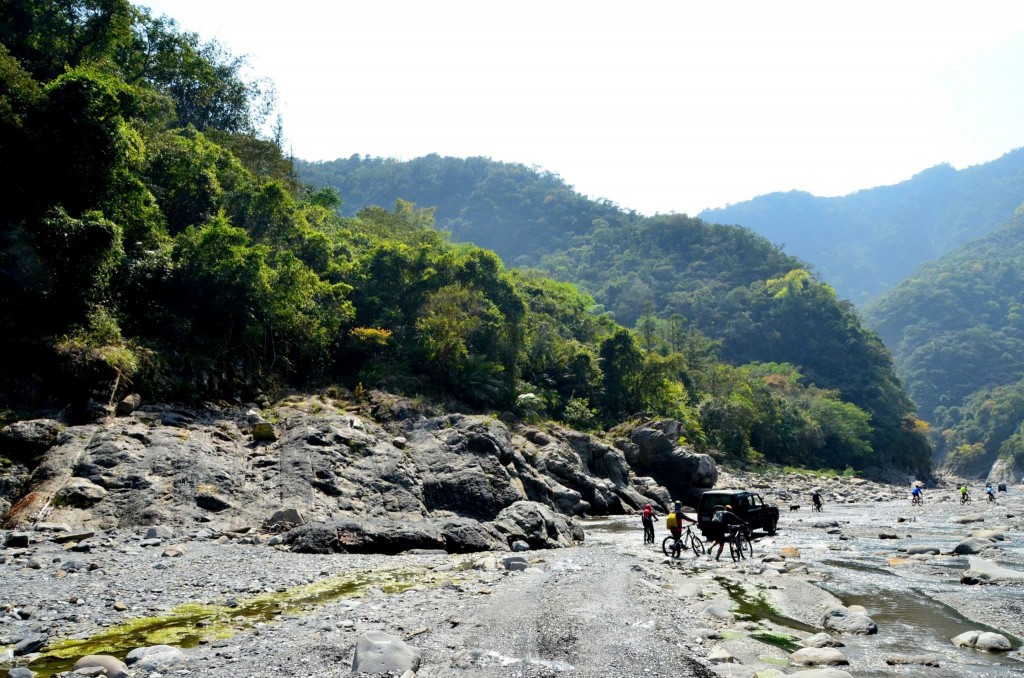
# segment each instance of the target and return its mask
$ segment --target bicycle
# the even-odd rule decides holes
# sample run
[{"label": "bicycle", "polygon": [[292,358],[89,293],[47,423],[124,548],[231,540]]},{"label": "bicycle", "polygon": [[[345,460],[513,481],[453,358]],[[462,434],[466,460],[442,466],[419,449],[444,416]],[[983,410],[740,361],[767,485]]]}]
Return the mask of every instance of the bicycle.
[{"label": "bicycle", "polygon": [[816,503],[812,504],[812,511],[817,512],[821,512],[822,510],[822,504],[820,503]]},{"label": "bicycle", "polygon": [[923,498],[919,495],[914,495],[911,500],[911,504],[915,506],[923,504]]},{"label": "bicycle", "polygon": [[653,519],[643,522],[644,536],[644,544],[655,544],[655,533]]},{"label": "bicycle", "polygon": [[753,558],[753,549],[752,544],[747,526],[739,526],[734,529],[730,529],[727,539],[732,560],[737,561],[747,558]]},{"label": "bicycle", "polygon": [[967,494],[962,494],[960,500],[960,504],[962,505],[971,503],[972,501],[971,497]]},{"label": "bicycle", "polygon": [[682,550],[688,548],[692,550],[695,556],[702,556],[706,551],[705,546],[702,540],[693,532],[692,527],[688,525],[678,540],[671,535],[667,536],[662,543],[662,548],[663,552],[666,556],[678,559],[680,557]]}]

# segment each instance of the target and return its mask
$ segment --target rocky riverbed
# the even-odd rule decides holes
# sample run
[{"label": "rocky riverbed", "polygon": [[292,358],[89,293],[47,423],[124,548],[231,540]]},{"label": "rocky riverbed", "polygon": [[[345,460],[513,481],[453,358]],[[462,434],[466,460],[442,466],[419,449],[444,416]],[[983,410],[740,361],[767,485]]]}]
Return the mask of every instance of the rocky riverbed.
[{"label": "rocky riverbed", "polygon": [[[824,477],[805,473],[751,473],[717,467],[712,458],[682,445],[677,421],[638,422],[601,436],[495,417],[441,412],[421,403],[374,391],[357,402],[326,395],[299,395],[245,407],[139,406],[138,398],[86,421],[55,417],[16,422],[0,431],[0,509],[0,672],[16,678],[38,675],[201,676],[644,676],[911,675],[999,676],[1020,671],[1023,506],[1016,485],[994,505],[958,505],[952,487],[927,488],[925,506],[909,506],[909,478]],[[687,553],[675,560],[642,543],[637,510],[649,501],[661,517],[674,497],[690,503],[707,487],[755,489],[782,510],[777,536],[757,535],[754,557],[737,563]],[[824,513],[811,513],[810,494],[817,489],[825,499]]]},{"label": "rocky riverbed", "polygon": [[[1020,615],[1024,553],[1020,550],[1024,501],[1012,492],[993,506],[959,506],[950,491],[929,491],[924,507],[910,507],[904,488],[863,483],[859,495],[882,500],[827,504],[823,513],[784,510],[778,536],[755,539],[755,558],[737,563],[686,554],[677,561],[642,543],[638,520],[633,516],[583,521],[587,541],[570,548],[466,554],[427,552],[396,555],[295,553],[264,542],[268,536],[219,533],[203,528],[187,532],[114,528],[83,539],[62,530],[33,531],[29,545],[0,549],[0,643],[20,650],[5,653],[7,666],[25,666],[41,675],[67,672],[82,655],[111,654],[123,659],[139,648],[170,646],[125,667],[125,676],[335,676],[351,674],[357,641],[380,632],[415,651],[389,675],[426,676],[775,676],[800,672],[810,676],[998,676],[1024,672],[1018,638],[1024,636],[1024,615]],[[972,631],[1001,634],[1013,646],[1007,653],[955,647],[950,638]],[[986,562],[999,568],[991,584],[971,585],[959,581],[969,569],[984,572]],[[800,487],[801,477],[769,480],[766,496]],[[972,553],[954,554],[984,527],[990,530],[971,541]]]}]

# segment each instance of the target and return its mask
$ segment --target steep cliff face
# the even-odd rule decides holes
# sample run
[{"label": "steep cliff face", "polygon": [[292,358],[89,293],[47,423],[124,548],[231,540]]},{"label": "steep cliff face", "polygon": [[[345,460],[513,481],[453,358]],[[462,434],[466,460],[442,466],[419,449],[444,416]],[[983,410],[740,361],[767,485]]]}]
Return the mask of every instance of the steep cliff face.
[{"label": "steep cliff face", "polygon": [[1024,482],[1024,465],[1017,463],[1015,459],[1011,458],[1000,458],[995,461],[988,473],[986,477],[986,481],[994,485],[1003,483],[1008,484],[1016,484]]},{"label": "steep cliff face", "polygon": [[[552,545],[573,537],[573,516],[633,513],[648,501],[662,508],[692,485],[713,486],[715,470],[710,458],[674,446],[670,422],[640,427],[613,444],[594,436],[556,427],[511,426],[493,417],[435,413],[400,398],[374,392],[368,402],[353,406],[322,396],[295,396],[261,412],[215,407],[196,410],[156,406],[88,424],[68,426],[49,420],[22,421],[0,434],[0,454],[18,460],[7,466],[3,483],[5,526],[12,527],[42,521],[63,523],[77,529],[102,529],[139,524],[185,526],[204,524],[226,531],[268,526],[279,511],[292,510],[287,521],[329,525],[346,534],[349,548],[364,550],[379,548],[433,547],[460,550],[493,547],[529,537],[523,523],[540,521],[539,534],[550,527]],[[524,501],[531,509],[511,509]]]}]

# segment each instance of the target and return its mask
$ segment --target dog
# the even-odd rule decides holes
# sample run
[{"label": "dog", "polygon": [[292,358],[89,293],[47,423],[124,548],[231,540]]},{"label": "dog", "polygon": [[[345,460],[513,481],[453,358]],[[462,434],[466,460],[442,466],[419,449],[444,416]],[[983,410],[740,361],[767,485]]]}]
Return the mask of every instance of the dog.
[{"label": "dog", "polygon": [[790,505],[789,508],[790,511],[797,511],[800,509],[800,505]]}]

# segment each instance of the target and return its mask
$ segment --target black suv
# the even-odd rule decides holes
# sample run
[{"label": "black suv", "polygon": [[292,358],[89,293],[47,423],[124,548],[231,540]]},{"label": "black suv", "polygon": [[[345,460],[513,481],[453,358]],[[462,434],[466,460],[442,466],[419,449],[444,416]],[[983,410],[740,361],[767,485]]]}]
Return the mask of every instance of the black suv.
[{"label": "black suv", "polygon": [[760,495],[754,492],[742,490],[711,490],[704,493],[700,498],[697,510],[698,527],[704,535],[708,536],[712,515],[716,506],[732,506],[731,512],[747,523],[750,529],[761,529],[771,536],[776,533],[779,516],[779,510],[777,506],[765,504]]}]

